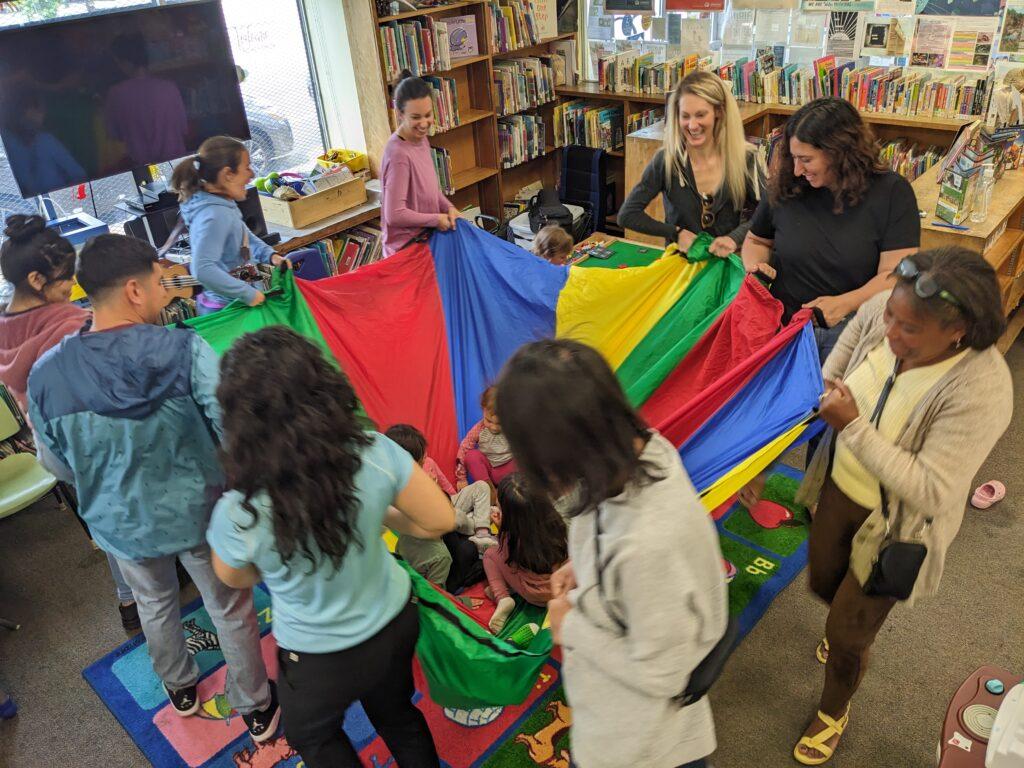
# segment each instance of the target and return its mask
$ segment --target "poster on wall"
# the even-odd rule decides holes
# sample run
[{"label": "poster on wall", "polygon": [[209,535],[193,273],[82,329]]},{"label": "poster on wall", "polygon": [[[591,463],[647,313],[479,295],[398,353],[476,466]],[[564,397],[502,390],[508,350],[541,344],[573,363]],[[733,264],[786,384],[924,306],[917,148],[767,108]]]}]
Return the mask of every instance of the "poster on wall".
[{"label": "poster on wall", "polygon": [[710,18],[682,18],[680,25],[680,43],[682,51],[687,55],[697,54],[703,56],[707,54],[710,46],[711,28],[712,22]]},{"label": "poster on wall", "polygon": [[755,12],[751,10],[731,10],[727,16],[723,28],[723,44],[728,47],[735,47],[740,48],[753,46],[753,32],[755,16]]},{"label": "poster on wall", "polygon": [[937,67],[945,67],[947,55],[952,38],[954,26],[951,21],[934,19],[918,18],[912,44],[910,64],[914,66]]},{"label": "poster on wall", "polygon": [[925,15],[987,16],[998,16],[1002,0],[917,0],[917,13]]},{"label": "poster on wall", "polygon": [[756,43],[786,43],[789,27],[789,12],[777,10],[761,10],[756,11],[755,39]]},{"label": "poster on wall", "polygon": [[1007,0],[1001,36],[998,47],[998,52],[1004,54],[1024,54],[1024,0]]},{"label": "poster on wall", "polygon": [[840,58],[851,59],[857,58],[860,54],[859,25],[859,14],[855,12],[830,12],[826,49],[826,53]]},{"label": "poster on wall", "polygon": [[916,9],[916,0],[876,0],[874,12],[878,14],[901,15],[913,15]]},{"label": "poster on wall", "polygon": [[801,8],[804,11],[810,12],[817,11],[858,12],[875,10],[875,0],[803,0]]},{"label": "poster on wall", "polygon": [[986,70],[988,66],[997,27],[997,19],[962,18],[955,21],[950,50],[946,65],[950,69]]},{"label": "poster on wall", "polygon": [[731,8],[737,10],[744,9],[767,10],[794,10],[799,8],[800,4],[800,0],[732,0]]},{"label": "poster on wall", "polygon": [[907,54],[907,49],[913,28],[913,17],[893,17],[873,15],[866,18],[861,51],[861,56],[903,56]]},{"label": "poster on wall", "polygon": [[665,11],[723,11],[725,8],[725,0],[666,0]]},{"label": "poster on wall", "polygon": [[821,47],[828,21],[829,13],[818,13],[802,13],[794,16],[791,34],[791,45],[805,47]]}]

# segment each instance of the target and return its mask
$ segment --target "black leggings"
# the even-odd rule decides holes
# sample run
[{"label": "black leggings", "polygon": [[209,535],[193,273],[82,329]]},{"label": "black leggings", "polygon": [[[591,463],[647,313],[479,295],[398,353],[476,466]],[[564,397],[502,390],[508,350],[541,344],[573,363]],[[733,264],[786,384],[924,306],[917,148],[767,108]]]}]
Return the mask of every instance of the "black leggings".
[{"label": "black leggings", "polygon": [[422,714],[410,701],[414,693],[412,659],[419,630],[417,606],[410,601],[395,619],[372,638],[350,649],[326,654],[297,653],[281,648],[278,652],[280,667],[278,686],[284,732],[289,744],[298,751],[308,768],[360,768],[362,763],[342,727],[345,711],[357,700],[361,703],[371,723],[387,745],[400,768],[437,768],[439,760],[428,726]]}]

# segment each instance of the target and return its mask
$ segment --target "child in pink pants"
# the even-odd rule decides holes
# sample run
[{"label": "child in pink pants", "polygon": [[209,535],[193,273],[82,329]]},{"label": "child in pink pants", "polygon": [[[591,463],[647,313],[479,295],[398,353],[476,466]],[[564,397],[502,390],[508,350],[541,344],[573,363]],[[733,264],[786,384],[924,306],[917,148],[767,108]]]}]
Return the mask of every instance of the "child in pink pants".
[{"label": "child in pink pants", "polygon": [[508,475],[515,471],[515,465],[508,442],[502,432],[496,413],[496,388],[492,386],[486,389],[481,397],[481,405],[483,412],[483,419],[474,426],[462,441],[457,455],[456,472],[456,487],[461,490],[468,482],[467,474],[472,476],[473,480],[487,482],[493,489]]}]

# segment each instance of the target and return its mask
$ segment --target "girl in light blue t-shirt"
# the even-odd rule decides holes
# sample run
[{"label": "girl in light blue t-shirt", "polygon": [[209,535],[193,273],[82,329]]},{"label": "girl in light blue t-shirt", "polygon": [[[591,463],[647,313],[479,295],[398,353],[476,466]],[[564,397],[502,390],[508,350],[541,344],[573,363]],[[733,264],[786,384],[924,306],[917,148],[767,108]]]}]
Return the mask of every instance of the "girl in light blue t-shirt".
[{"label": "girl in light blue t-shirt", "polygon": [[452,503],[407,452],[381,434],[363,432],[356,418],[356,395],[344,375],[330,365],[316,346],[290,329],[276,326],[243,336],[222,359],[218,396],[223,412],[225,470],[232,487],[216,504],[208,533],[216,573],[227,585],[245,589],[263,581],[272,597],[273,629],[279,648],[280,675],[278,685],[285,735],[309,767],[361,765],[341,726],[348,706],[358,700],[400,765],[438,765],[437,754],[423,715],[413,705],[412,657],[418,635],[418,612],[411,601],[411,581],[388,551],[381,537],[382,526],[420,538],[438,538],[455,527]]}]

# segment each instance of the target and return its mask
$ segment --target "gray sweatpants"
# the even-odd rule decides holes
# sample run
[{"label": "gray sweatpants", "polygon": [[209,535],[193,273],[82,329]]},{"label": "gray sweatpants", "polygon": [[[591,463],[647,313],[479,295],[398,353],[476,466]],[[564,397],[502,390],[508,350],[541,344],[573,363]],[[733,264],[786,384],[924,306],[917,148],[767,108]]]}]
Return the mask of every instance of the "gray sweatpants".
[{"label": "gray sweatpants", "polygon": [[[264,709],[271,703],[266,667],[261,652],[259,631],[251,589],[239,590],[228,587],[218,579],[212,568],[210,548],[204,544],[194,549],[176,553],[198,589],[214,625],[227,666],[226,697],[240,715]],[[201,670],[187,650],[181,623],[179,587],[175,566],[175,554],[141,561],[117,559],[122,573],[134,594],[142,626],[155,672],[169,689],[176,690],[197,684]]]},{"label": "gray sweatpants", "polygon": [[478,481],[468,485],[451,498],[456,511],[456,531],[465,535],[473,535],[478,528],[490,528],[491,523],[490,519],[491,503],[490,487],[485,481]]}]

